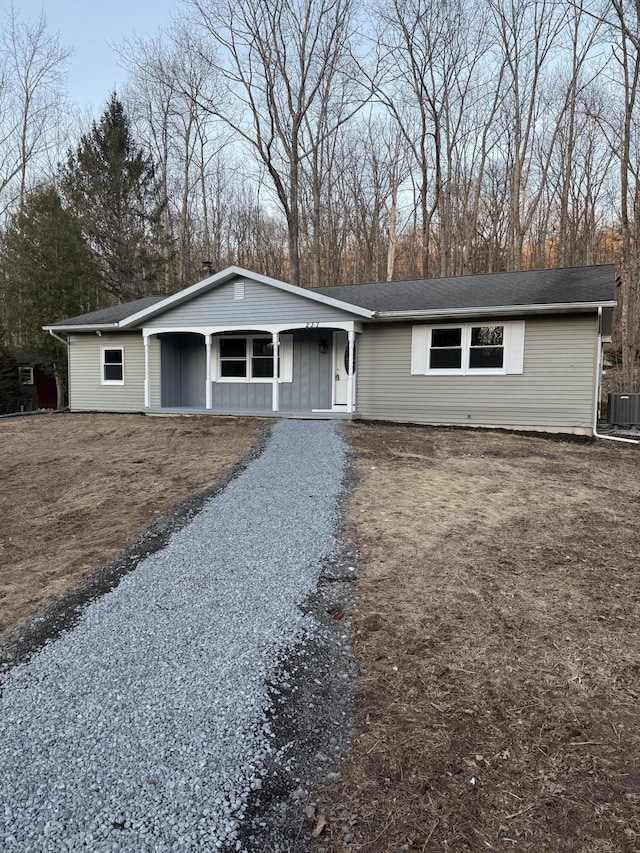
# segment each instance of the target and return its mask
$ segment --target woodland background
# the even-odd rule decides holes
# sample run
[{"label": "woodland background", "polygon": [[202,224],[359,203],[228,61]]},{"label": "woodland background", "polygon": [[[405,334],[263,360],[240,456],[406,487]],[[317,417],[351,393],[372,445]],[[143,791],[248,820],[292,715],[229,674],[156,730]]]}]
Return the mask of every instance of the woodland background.
[{"label": "woodland background", "polygon": [[108,93],[101,116],[80,115],[68,101],[64,74],[70,54],[44,18],[26,21],[15,9],[0,23],[0,380],[12,346],[34,347],[62,366],[65,348],[39,330],[42,324],[152,293],[171,293],[231,263],[308,287],[378,280],[392,280],[615,262],[619,279],[615,350],[624,391],[640,390],[640,92],[640,0],[328,0],[182,0],[171,28],[148,38],[132,38],[117,49],[130,78],[123,92]]}]

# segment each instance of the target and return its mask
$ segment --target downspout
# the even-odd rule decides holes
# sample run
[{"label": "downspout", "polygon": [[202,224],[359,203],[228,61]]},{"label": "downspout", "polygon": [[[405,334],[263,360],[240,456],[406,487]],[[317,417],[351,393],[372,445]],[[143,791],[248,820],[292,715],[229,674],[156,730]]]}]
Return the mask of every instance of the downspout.
[{"label": "downspout", "polygon": [[597,438],[635,444],[640,444],[640,441],[622,437],[600,434],[597,430],[598,412],[601,393],[602,361],[603,356],[602,349],[602,307],[598,307],[597,326],[597,366],[595,382],[594,414],[593,429],[593,437]]},{"label": "downspout", "polygon": [[53,329],[49,329],[49,331],[50,335],[62,343],[68,348],[69,344],[67,340],[59,336]]}]

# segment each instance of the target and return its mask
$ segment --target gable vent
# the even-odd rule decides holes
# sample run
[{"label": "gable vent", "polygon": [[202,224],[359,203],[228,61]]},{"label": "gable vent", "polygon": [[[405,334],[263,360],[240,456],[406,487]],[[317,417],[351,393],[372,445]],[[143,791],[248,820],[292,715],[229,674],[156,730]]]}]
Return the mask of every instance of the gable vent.
[{"label": "gable vent", "polygon": [[245,296],[245,285],[244,281],[234,282],[234,300],[244,300]]}]

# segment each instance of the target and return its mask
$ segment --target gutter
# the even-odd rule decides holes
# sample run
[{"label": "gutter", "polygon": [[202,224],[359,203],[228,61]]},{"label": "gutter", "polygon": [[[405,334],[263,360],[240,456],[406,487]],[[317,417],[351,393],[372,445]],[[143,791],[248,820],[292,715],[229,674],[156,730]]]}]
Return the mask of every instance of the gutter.
[{"label": "gutter", "polygon": [[406,319],[452,318],[503,315],[516,315],[554,312],[559,313],[568,313],[574,311],[593,311],[596,307],[600,313],[603,308],[613,308],[617,305],[616,301],[607,301],[599,303],[588,302],[574,303],[555,303],[497,306],[485,306],[428,310],[376,311],[375,318],[380,320],[389,319],[401,320]]},{"label": "gutter", "polygon": [[595,382],[593,433],[594,438],[617,441],[625,443],[629,443],[639,445],[640,441],[623,437],[600,434],[597,430],[598,413],[601,393],[602,363],[603,358],[602,345],[602,307],[598,307],[597,346],[598,355]]},{"label": "gutter", "polygon": [[96,324],[72,325],[42,326],[43,330],[48,331],[52,334],[55,330],[67,332],[82,331],[107,331],[116,330],[120,327],[118,323],[113,323],[109,324]]}]

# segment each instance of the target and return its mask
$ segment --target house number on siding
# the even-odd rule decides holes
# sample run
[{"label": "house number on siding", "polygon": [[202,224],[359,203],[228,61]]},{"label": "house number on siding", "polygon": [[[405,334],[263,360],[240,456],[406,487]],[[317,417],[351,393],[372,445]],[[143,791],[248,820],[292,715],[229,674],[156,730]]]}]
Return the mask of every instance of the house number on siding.
[{"label": "house number on siding", "polygon": [[308,329],[314,328],[318,328],[320,324],[318,323],[320,322],[307,322],[305,327]]}]

